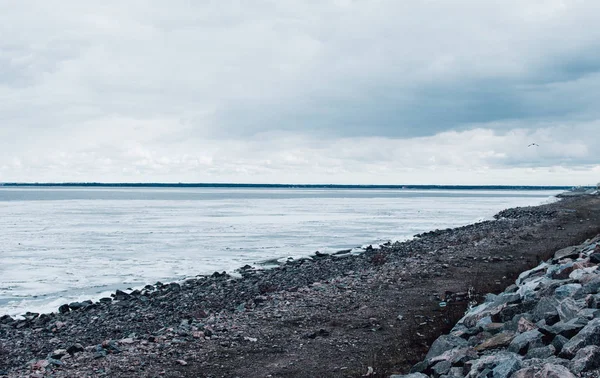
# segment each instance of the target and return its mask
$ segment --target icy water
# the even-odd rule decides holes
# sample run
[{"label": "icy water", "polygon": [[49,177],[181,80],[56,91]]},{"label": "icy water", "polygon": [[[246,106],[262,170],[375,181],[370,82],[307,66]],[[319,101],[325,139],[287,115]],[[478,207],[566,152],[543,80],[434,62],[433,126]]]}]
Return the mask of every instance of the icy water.
[{"label": "icy water", "polygon": [[329,252],[388,241],[405,240],[418,233],[435,229],[459,226],[490,218],[501,209],[518,206],[534,205],[549,201],[559,191],[455,190],[236,188],[37,188],[0,187],[0,314],[20,315],[26,311],[53,312],[61,304],[84,299],[97,299],[118,288],[132,288],[159,281],[167,282],[216,271],[229,271],[246,264],[256,265],[268,259],[306,256],[316,251]]}]

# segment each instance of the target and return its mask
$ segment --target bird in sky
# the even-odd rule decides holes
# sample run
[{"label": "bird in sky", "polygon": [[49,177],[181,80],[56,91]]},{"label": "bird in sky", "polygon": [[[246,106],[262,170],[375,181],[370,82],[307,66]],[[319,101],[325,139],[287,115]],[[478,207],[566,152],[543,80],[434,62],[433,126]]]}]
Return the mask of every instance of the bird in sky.
[{"label": "bird in sky", "polygon": [[536,143],[532,143],[527,146],[530,147],[534,146],[538,147],[540,146]]}]

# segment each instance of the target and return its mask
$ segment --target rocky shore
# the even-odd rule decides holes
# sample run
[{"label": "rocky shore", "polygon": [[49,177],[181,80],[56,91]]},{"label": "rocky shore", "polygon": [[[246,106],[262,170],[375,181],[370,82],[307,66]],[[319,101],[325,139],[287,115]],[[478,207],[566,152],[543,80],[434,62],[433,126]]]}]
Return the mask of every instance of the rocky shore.
[{"label": "rocky shore", "polygon": [[470,377],[519,378],[554,377],[559,378],[600,377],[600,270],[600,235],[580,245],[558,250],[551,259],[521,274],[514,284],[498,295],[488,294],[484,303],[469,310],[449,334],[439,337],[432,345],[425,359],[412,368],[412,373],[407,375],[393,375],[392,378],[461,378]]},{"label": "rocky shore", "polygon": [[[65,304],[53,314],[25,314],[25,319],[0,318],[0,376],[17,377],[313,377],[389,376],[395,373],[405,373],[418,361],[423,359],[434,339],[454,326],[469,305],[483,300],[482,293],[503,291],[522,272],[551,257],[556,250],[577,244],[600,233],[600,199],[596,196],[579,196],[542,206],[504,210],[493,220],[455,229],[439,230],[419,235],[414,240],[367,249],[360,256],[343,251],[335,255],[315,254],[312,259],[289,261],[274,269],[262,270],[246,267],[240,269],[241,278],[221,273],[197,277],[181,283],[155,284],[138,291],[120,291],[96,303],[88,302]],[[421,371],[431,375],[433,366],[428,365]],[[489,295],[487,304],[495,303]],[[536,320],[525,318],[534,325]]]}]

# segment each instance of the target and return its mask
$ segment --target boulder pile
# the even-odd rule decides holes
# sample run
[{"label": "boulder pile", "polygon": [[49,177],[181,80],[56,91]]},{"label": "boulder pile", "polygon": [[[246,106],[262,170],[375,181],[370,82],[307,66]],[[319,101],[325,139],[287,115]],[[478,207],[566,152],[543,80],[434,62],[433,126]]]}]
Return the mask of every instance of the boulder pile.
[{"label": "boulder pile", "polygon": [[488,294],[484,303],[470,309],[449,334],[439,337],[431,346],[425,360],[415,365],[409,375],[393,375],[392,378],[489,378],[600,377],[600,269],[600,235],[580,245],[558,250],[551,259],[521,274],[514,284],[498,295]]}]

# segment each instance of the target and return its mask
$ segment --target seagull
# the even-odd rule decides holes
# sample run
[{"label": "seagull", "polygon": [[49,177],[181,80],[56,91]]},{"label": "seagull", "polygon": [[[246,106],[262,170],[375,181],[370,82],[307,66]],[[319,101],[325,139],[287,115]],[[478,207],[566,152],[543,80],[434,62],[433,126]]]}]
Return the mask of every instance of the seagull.
[{"label": "seagull", "polygon": [[530,147],[534,146],[538,147],[540,146],[536,143],[532,143],[527,146]]}]

